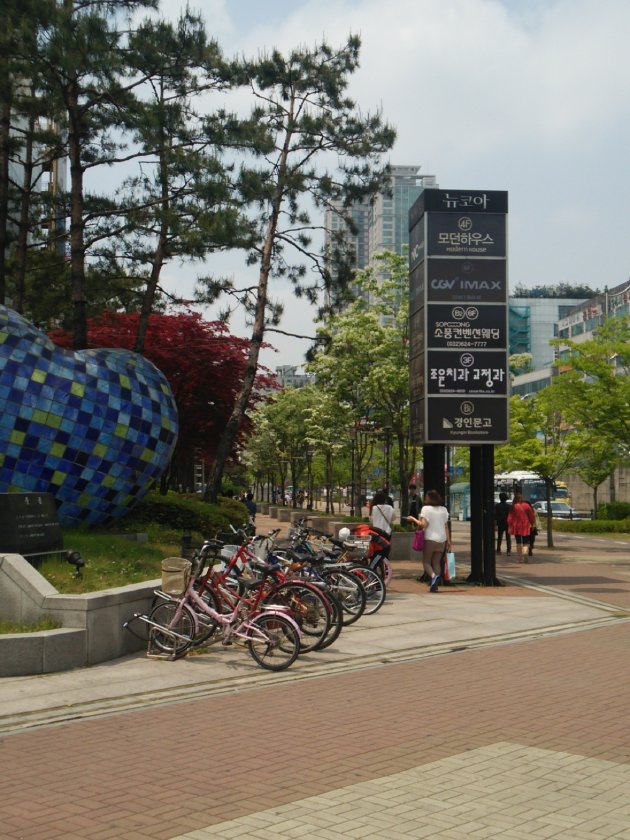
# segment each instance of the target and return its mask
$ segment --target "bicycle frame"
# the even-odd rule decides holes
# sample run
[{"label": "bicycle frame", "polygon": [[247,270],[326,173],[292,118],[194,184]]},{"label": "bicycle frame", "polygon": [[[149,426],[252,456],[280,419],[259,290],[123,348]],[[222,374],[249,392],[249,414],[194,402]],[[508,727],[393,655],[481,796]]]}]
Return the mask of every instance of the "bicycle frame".
[{"label": "bicycle frame", "polygon": [[[228,644],[233,637],[247,641],[255,637],[261,641],[265,641],[265,636],[255,624],[255,619],[260,613],[281,615],[290,622],[301,639],[301,631],[296,621],[290,616],[290,610],[282,605],[261,605],[253,616],[240,616],[245,602],[239,601],[235,606],[231,613],[224,614],[217,611],[204,602],[194,589],[194,578],[191,578],[183,595],[175,598],[157,589],[154,594],[167,600],[178,603],[172,619],[166,629],[171,632],[172,626],[176,626],[182,614],[184,605],[194,604],[201,612],[206,614],[223,628],[223,643]],[[196,636],[201,626],[198,613],[193,609],[194,632]]]}]

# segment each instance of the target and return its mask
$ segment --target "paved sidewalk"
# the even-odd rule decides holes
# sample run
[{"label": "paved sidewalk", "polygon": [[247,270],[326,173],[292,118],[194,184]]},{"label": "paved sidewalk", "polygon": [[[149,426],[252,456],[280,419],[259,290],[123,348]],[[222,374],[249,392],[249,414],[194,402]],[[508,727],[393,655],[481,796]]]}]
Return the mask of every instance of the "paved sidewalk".
[{"label": "paved sidewalk", "polygon": [[[432,596],[417,580],[417,562],[400,563],[384,609],[346,629],[332,649],[305,657],[284,674],[263,674],[243,650],[219,649],[173,663],[137,657],[71,673],[0,680],[0,722],[8,731],[0,742],[3,772],[0,782],[0,839],[5,840],[104,840],[240,838],[508,838],[630,838],[630,555],[627,542],[556,536],[556,549],[537,547],[532,563],[518,566],[512,558],[499,558],[499,574],[508,585],[491,589],[456,584]],[[466,573],[465,525],[458,523],[455,538],[461,574]]]}]

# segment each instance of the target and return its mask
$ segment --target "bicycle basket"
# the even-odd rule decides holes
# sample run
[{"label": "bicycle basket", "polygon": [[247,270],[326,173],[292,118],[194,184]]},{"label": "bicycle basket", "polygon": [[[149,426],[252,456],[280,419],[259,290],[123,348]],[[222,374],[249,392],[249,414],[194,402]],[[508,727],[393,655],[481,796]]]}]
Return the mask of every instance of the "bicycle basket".
[{"label": "bicycle basket", "polygon": [[163,560],[161,565],[162,579],[162,591],[168,594],[175,595],[181,594],[187,587],[190,576],[192,564],[189,560],[179,557],[168,557]]}]

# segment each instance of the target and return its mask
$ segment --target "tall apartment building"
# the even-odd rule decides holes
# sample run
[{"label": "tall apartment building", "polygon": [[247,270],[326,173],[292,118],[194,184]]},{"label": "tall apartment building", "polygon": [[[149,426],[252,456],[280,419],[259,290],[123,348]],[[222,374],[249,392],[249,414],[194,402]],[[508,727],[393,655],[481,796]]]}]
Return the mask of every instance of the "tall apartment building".
[{"label": "tall apartment building", "polygon": [[[354,251],[356,267],[360,269],[374,264],[376,255],[386,250],[401,254],[408,243],[408,214],[411,206],[425,188],[438,188],[434,175],[421,175],[419,165],[407,166],[399,165],[391,167],[390,189],[376,195],[372,202],[366,201],[353,206],[350,211],[350,215],[357,229],[355,234],[347,233],[348,240]],[[325,246],[328,253],[332,248],[333,234],[339,231],[348,231],[347,225],[340,214],[341,206],[339,205],[325,211]]]},{"label": "tall apartment building", "polygon": [[584,298],[563,298],[519,297],[509,296],[509,354],[532,353],[532,369],[537,370],[550,366],[555,357],[554,348],[549,345],[550,339],[557,337],[557,323],[576,307],[583,303]]}]

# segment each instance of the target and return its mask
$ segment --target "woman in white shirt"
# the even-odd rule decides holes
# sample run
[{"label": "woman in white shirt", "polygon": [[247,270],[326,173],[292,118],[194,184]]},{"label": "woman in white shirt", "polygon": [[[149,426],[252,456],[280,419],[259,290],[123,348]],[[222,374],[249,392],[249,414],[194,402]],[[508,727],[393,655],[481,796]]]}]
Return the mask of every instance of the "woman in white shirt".
[{"label": "woman in white shirt", "polygon": [[410,516],[405,518],[424,530],[425,536],[425,541],[423,553],[423,563],[424,571],[430,579],[429,591],[437,593],[441,572],[441,563],[444,553],[450,549],[450,538],[448,526],[449,515],[448,510],[444,507],[441,495],[436,490],[429,490],[425,496],[425,503],[422,507],[418,518]]},{"label": "woman in white shirt", "polygon": [[377,531],[381,531],[388,537],[391,535],[394,512],[393,506],[387,504],[387,498],[384,492],[380,490],[375,493],[373,498],[370,517],[371,524]]}]

